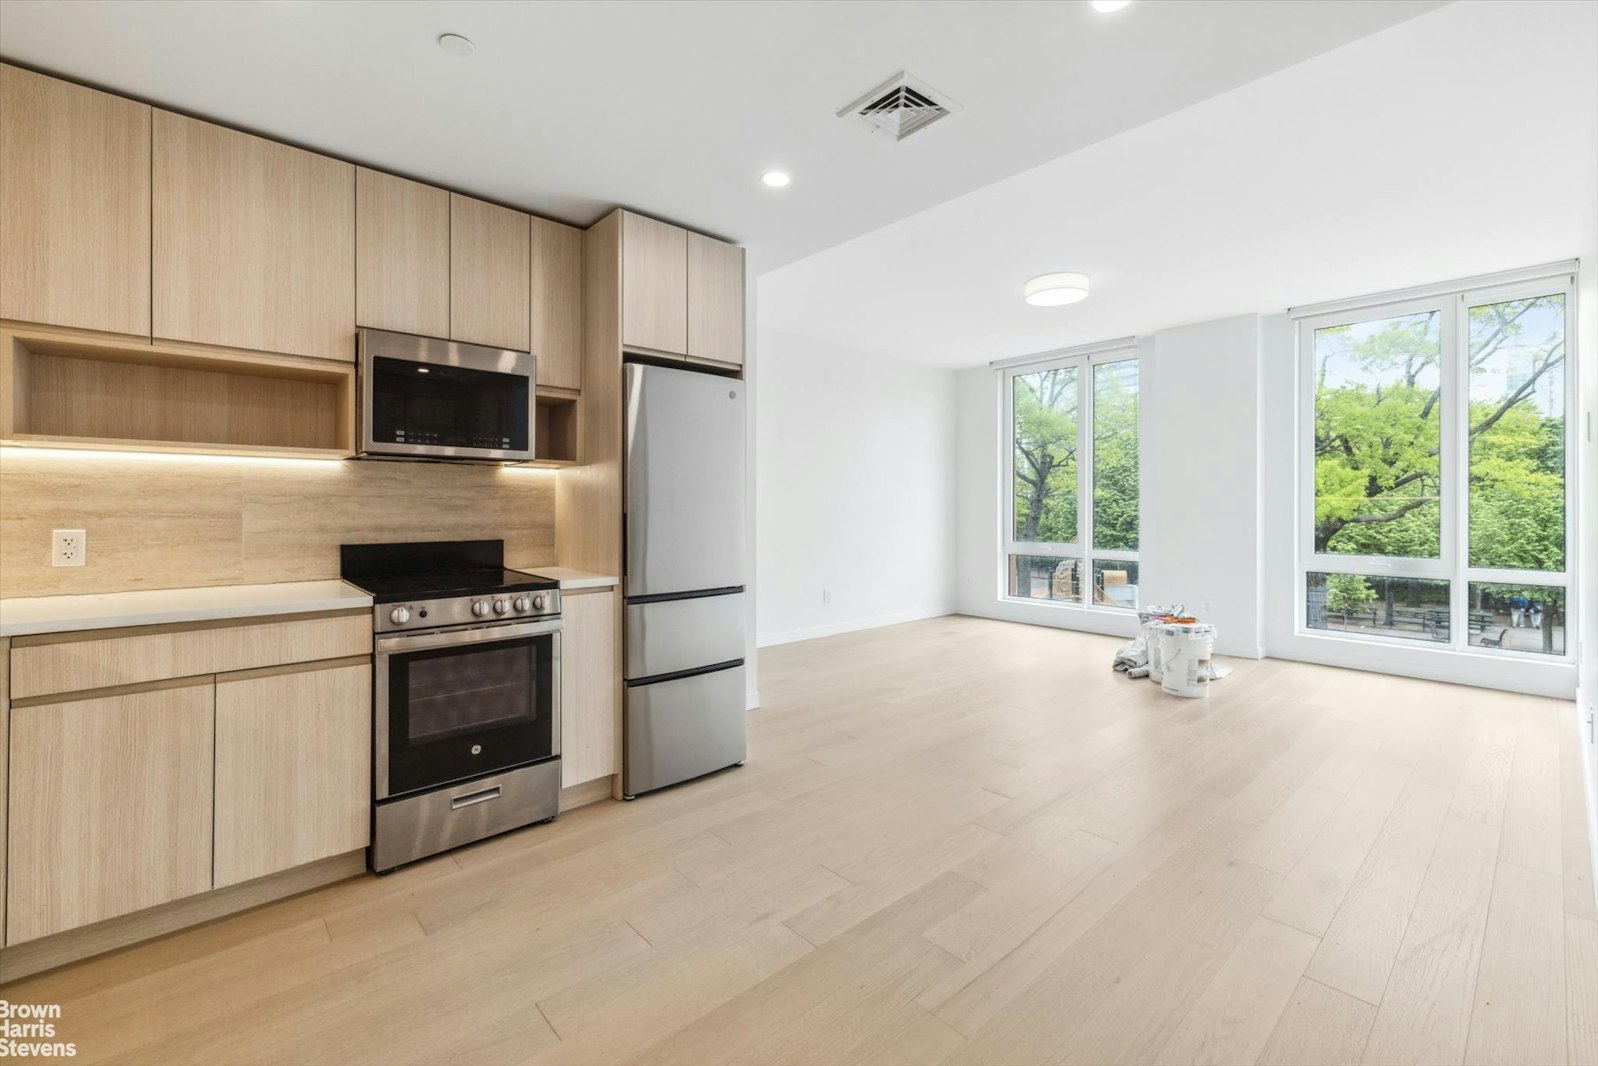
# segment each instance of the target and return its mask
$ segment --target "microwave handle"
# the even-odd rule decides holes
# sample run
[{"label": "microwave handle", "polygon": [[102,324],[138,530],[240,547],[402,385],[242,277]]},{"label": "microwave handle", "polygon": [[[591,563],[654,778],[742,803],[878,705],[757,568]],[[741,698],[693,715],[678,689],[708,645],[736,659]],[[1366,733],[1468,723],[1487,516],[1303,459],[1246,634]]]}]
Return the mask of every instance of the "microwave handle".
[{"label": "microwave handle", "polygon": [[558,634],[561,630],[561,620],[553,620],[476,628],[449,632],[378,636],[375,641],[376,652],[381,655],[448,647],[481,642],[501,641],[533,636]]}]

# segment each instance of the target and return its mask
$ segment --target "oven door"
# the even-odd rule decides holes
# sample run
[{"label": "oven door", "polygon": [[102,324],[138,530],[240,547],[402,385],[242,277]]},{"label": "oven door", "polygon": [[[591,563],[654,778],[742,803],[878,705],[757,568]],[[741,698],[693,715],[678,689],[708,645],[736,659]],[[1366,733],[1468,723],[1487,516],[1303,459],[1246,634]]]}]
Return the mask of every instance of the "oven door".
[{"label": "oven door", "polygon": [[362,456],[525,462],[534,456],[536,358],[527,353],[363,328],[359,333],[358,372]]},{"label": "oven door", "polygon": [[378,636],[375,648],[375,797],[380,800],[548,759],[559,754],[560,622],[556,620],[498,625],[443,633]]}]

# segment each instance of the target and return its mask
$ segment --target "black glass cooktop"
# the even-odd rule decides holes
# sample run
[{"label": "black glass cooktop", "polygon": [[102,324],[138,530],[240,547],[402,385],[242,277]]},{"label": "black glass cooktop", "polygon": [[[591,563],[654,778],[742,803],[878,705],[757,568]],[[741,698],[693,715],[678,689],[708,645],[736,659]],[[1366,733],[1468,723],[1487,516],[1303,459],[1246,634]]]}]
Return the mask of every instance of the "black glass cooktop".
[{"label": "black glass cooktop", "polygon": [[345,577],[348,582],[372,594],[376,603],[447,598],[453,596],[486,595],[500,592],[533,591],[557,588],[558,581],[501,568],[497,569],[362,575],[358,578]]},{"label": "black glass cooktop", "polygon": [[341,547],[341,575],[344,580],[373,595],[376,603],[382,603],[511,592],[544,590],[558,588],[558,581],[503,567],[503,541],[425,542],[347,545]]}]

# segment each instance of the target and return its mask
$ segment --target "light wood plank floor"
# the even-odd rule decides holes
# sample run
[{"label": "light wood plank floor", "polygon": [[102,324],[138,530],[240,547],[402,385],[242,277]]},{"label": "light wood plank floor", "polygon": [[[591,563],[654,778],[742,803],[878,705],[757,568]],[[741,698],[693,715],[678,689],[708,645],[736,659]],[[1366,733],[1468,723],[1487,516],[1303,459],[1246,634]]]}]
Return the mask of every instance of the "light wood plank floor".
[{"label": "light wood plank floor", "polygon": [[60,1032],[90,1062],[830,1063],[1330,1063],[1598,1063],[1598,941],[1572,704],[1275,661],[1241,662],[1206,702],[1178,701],[1109,671],[1114,639],[950,617],[768,650],[760,656],[764,707],[753,715],[748,767],[624,805],[606,803],[379,878],[362,878],[7,987],[11,1002],[61,1002]]}]

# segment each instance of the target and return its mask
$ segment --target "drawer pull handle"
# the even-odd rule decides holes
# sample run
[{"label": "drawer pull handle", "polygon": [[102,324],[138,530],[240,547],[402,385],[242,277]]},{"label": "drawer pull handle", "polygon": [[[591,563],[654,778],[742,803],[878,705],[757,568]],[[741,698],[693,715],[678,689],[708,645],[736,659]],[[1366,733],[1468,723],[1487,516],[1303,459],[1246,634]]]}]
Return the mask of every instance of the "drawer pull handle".
[{"label": "drawer pull handle", "polygon": [[455,810],[499,798],[501,794],[501,786],[495,786],[488,789],[452,798],[451,803],[451,809]]}]

